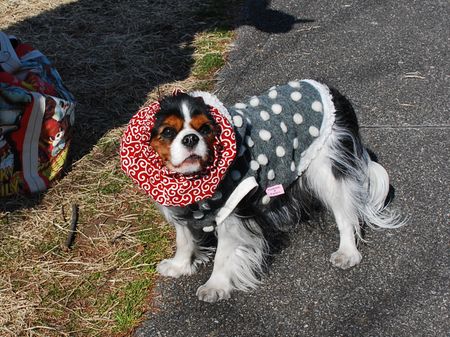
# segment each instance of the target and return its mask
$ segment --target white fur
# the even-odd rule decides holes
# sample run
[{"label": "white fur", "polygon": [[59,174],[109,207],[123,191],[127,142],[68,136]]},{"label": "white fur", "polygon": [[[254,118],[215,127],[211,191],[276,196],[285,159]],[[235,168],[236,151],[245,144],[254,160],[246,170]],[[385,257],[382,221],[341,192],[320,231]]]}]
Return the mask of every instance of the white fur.
[{"label": "white fur", "polygon": [[337,251],[333,253],[330,260],[332,264],[343,269],[349,268],[359,263],[361,259],[361,255],[357,250],[355,238],[355,232],[359,233],[359,222],[354,197],[355,184],[345,181],[339,181],[333,176],[329,148],[325,147],[320,152],[310,164],[309,168],[305,172],[305,176],[308,186],[314,195],[318,196],[328,209],[332,210],[340,235],[340,243]]},{"label": "white fur", "polygon": [[232,123],[232,119],[227,109],[219,99],[214,95],[208,92],[200,91],[195,91],[189,94],[193,97],[201,97],[205,103],[206,104],[215,107],[221,114],[227,118],[230,123]]},{"label": "white fur", "polygon": [[204,263],[208,262],[211,251],[206,249],[202,249],[198,247],[195,240],[187,226],[175,224],[176,232],[176,242],[177,248],[175,256],[172,258],[161,261],[157,267],[157,271],[162,275],[177,278],[183,275],[191,275],[196,272],[199,266]]},{"label": "white fur", "polygon": [[181,109],[183,114],[184,120],[184,126],[185,128],[189,128],[189,125],[191,120],[191,116],[189,107],[186,102],[183,102],[182,105]]},{"label": "white fur", "polygon": [[375,162],[371,161],[368,164],[368,179],[367,181],[369,185],[366,184],[365,187],[369,190],[370,194],[369,204],[374,205],[376,209],[382,209],[384,204],[385,199],[388,194],[389,190],[389,178],[388,174],[384,168],[379,164]]},{"label": "white fur", "polygon": [[[356,238],[361,238],[359,223],[363,221],[375,228],[396,228],[404,223],[396,212],[387,209],[384,205],[389,189],[389,178],[385,169],[379,164],[372,161],[365,150],[356,159],[354,165],[349,165],[346,156],[346,152],[341,147],[341,139],[354,136],[347,130],[341,129],[335,124],[335,108],[328,87],[314,81],[309,81],[322,95],[324,119],[319,136],[306,152],[301,165],[297,169],[302,176],[298,181],[300,190],[319,199],[333,214],[340,234],[340,242],[337,250],[331,255],[330,260],[334,266],[344,269],[357,265],[361,260],[361,255],[357,248]],[[217,224],[216,233],[218,242],[213,271],[208,281],[197,290],[197,295],[200,300],[211,302],[229,298],[233,290],[247,291],[256,287],[260,282],[259,276],[262,271],[267,245],[261,229],[253,219],[243,220],[232,213],[237,203],[227,202],[216,219]],[[164,275],[176,277],[191,274],[196,271],[198,264],[194,263],[201,251],[186,225],[174,221],[168,208],[162,208],[164,213],[169,221],[175,222],[177,233],[177,251],[174,258],[162,261],[157,270]],[[281,224],[296,221],[285,206],[277,213],[269,212],[268,217]],[[190,95],[203,97],[208,104],[216,106],[221,111],[227,112],[215,96],[202,92],[197,92]],[[348,174],[338,179],[333,173],[333,162],[341,165]],[[297,210],[301,207],[298,201],[300,197],[292,194],[292,208]],[[246,191],[250,191],[256,186],[254,181]],[[234,196],[227,201],[236,201]],[[201,256],[200,261],[206,261]]]},{"label": "white fur", "polygon": [[[206,160],[208,156],[208,148],[206,143],[200,133],[198,132],[190,126],[191,119],[191,110],[188,102],[182,102],[181,107],[181,112],[183,115],[184,123],[183,130],[180,131],[172,142],[170,150],[171,154],[171,162],[174,166],[173,170],[185,174],[196,172],[201,169],[201,165],[199,162],[182,164],[189,156],[196,155],[200,157],[204,160]],[[191,134],[198,136],[199,142],[192,148],[188,148],[181,143],[184,137]]]},{"label": "white fur", "polygon": [[[186,158],[194,154],[206,159],[208,151],[206,143],[201,135],[194,128],[188,127],[180,131],[175,138],[172,143],[171,148],[171,163],[176,166],[181,165]],[[193,134],[198,136],[199,140],[198,144],[192,149],[186,148],[182,143],[183,138],[189,134]]]},{"label": "white fur", "polygon": [[213,302],[223,299],[228,299],[232,290],[241,290],[245,291],[256,288],[260,281],[257,276],[261,273],[264,260],[264,253],[266,250],[266,243],[260,229],[255,223],[250,221],[249,226],[251,226],[250,230],[243,225],[240,219],[233,215],[225,219],[221,225],[217,227],[218,244],[215,258],[213,271],[208,281],[197,289],[197,295],[199,299],[208,302]]},{"label": "white fur", "polygon": [[161,275],[177,278],[184,275],[191,275],[196,272],[199,266],[209,261],[212,250],[204,247],[200,247],[191,232],[185,224],[177,223],[172,217],[168,209],[164,207],[159,208],[166,217],[166,219],[174,225],[176,229],[176,245],[177,249],[174,258],[166,259],[158,263],[157,270]]}]

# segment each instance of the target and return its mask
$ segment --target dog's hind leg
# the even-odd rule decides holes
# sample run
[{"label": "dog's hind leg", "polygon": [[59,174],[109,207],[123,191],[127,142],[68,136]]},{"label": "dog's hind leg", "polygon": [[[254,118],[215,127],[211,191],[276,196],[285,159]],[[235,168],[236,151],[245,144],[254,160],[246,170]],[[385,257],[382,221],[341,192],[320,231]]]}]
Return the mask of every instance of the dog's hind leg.
[{"label": "dog's hind leg", "polygon": [[208,281],[197,289],[197,295],[199,299],[208,302],[215,302],[222,299],[228,299],[233,289],[246,291],[255,288],[260,282],[257,275],[261,273],[264,260],[264,254],[266,250],[266,242],[259,226],[252,220],[246,220],[244,224],[240,218],[230,214],[217,228],[218,242],[213,271]]},{"label": "dog's hind leg", "polygon": [[349,178],[336,178],[332,171],[332,163],[326,149],[323,149],[315,159],[311,163],[308,169],[305,173],[306,183],[311,192],[333,213],[339,231],[340,241],[338,250],[332,254],[330,260],[333,265],[342,269],[346,269],[358,264],[361,260],[361,256],[356,245],[355,234],[360,232],[358,213],[356,207],[357,203],[355,198],[358,198],[358,184]]},{"label": "dog's hind leg", "polygon": [[342,182],[335,182],[337,183],[335,195],[330,197],[327,201],[329,207],[333,213],[339,231],[340,241],[338,250],[332,254],[330,260],[333,265],[340,268],[345,269],[352,267],[360,263],[362,257],[356,246],[355,234],[359,229],[359,220],[352,199],[353,197],[348,190],[349,186]]}]

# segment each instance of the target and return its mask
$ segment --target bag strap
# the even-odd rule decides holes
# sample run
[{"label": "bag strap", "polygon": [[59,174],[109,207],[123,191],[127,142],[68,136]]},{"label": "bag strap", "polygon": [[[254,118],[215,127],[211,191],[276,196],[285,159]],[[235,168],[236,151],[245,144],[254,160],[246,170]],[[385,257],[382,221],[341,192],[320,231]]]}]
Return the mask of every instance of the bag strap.
[{"label": "bag strap", "polygon": [[22,162],[22,166],[24,179],[27,184],[29,189],[32,193],[46,190],[47,187],[45,182],[39,174],[38,166],[39,162],[38,155],[38,148],[44,114],[45,112],[45,97],[38,93],[32,91],[33,100],[32,104],[33,104],[26,130],[25,136],[23,141]]},{"label": "bag strap", "polygon": [[0,68],[9,73],[13,73],[21,67],[21,62],[15,51],[14,47],[11,43],[10,38],[5,33],[0,31]]}]

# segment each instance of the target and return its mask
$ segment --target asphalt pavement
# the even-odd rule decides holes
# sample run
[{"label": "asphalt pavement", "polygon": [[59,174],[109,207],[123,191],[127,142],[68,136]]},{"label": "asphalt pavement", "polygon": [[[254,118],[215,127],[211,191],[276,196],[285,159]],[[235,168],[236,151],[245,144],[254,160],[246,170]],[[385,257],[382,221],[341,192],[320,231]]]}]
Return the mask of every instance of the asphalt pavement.
[{"label": "asphalt pavement", "polygon": [[338,232],[330,217],[323,229],[300,226],[289,233],[290,245],[275,257],[261,287],[249,293],[235,292],[230,300],[211,304],[199,301],[195,295],[196,289],[207,280],[211,272],[211,263],[196,275],[173,280],[161,278],[157,286],[153,308],[134,336],[196,336],[446,336],[450,336],[449,185],[449,69],[449,6],[447,1],[343,0],[336,1],[274,0],[266,7],[263,1],[249,1],[243,6],[237,27],[238,38],[217,86],[217,95],[228,105],[261,92],[276,84],[283,84],[292,79],[314,78],[335,86],[351,100],[357,112],[364,142],[377,153],[381,162],[386,168],[396,189],[394,204],[409,220],[408,225],[396,230],[368,231],[366,238],[370,241],[359,249],[364,257],[360,265],[348,271],[336,269],[328,262],[330,254],[338,247]]}]

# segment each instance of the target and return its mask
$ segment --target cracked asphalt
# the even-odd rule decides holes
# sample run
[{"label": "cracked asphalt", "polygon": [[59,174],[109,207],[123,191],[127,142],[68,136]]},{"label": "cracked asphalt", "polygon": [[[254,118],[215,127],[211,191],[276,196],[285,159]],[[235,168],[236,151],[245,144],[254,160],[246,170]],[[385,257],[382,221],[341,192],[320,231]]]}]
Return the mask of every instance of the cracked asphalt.
[{"label": "cracked asphalt", "polygon": [[196,289],[207,280],[211,270],[211,263],[196,275],[173,280],[161,278],[157,286],[154,308],[135,332],[135,336],[197,336],[450,336],[449,301],[450,262],[449,257],[449,125],[449,6],[447,1],[340,0],[336,1],[273,0],[268,6],[265,1],[247,1],[241,11],[237,29],[238,37],[227,65],[220,75],[216,94],[227,104],[237,102],[277,84],[283,84],[292,79],[314,78],[335,86],[351,100],[357,112],[364,142],[377,153],[381,162],[386,168],[396,189],[396,197],[393,205],[409,218],[408,225],[396,230],[367,232],[368,243],[359,248],[363,256],[361,264],[351,270],[343,271],[332,267],[328,260],[338,244],[338,232],[329,217],[323,229],[301,226],[289,233],[290,245],[276,256],[262,286],[250,293],[234,292],[231,300],[211,304],[198,301],[195,295]]}]

